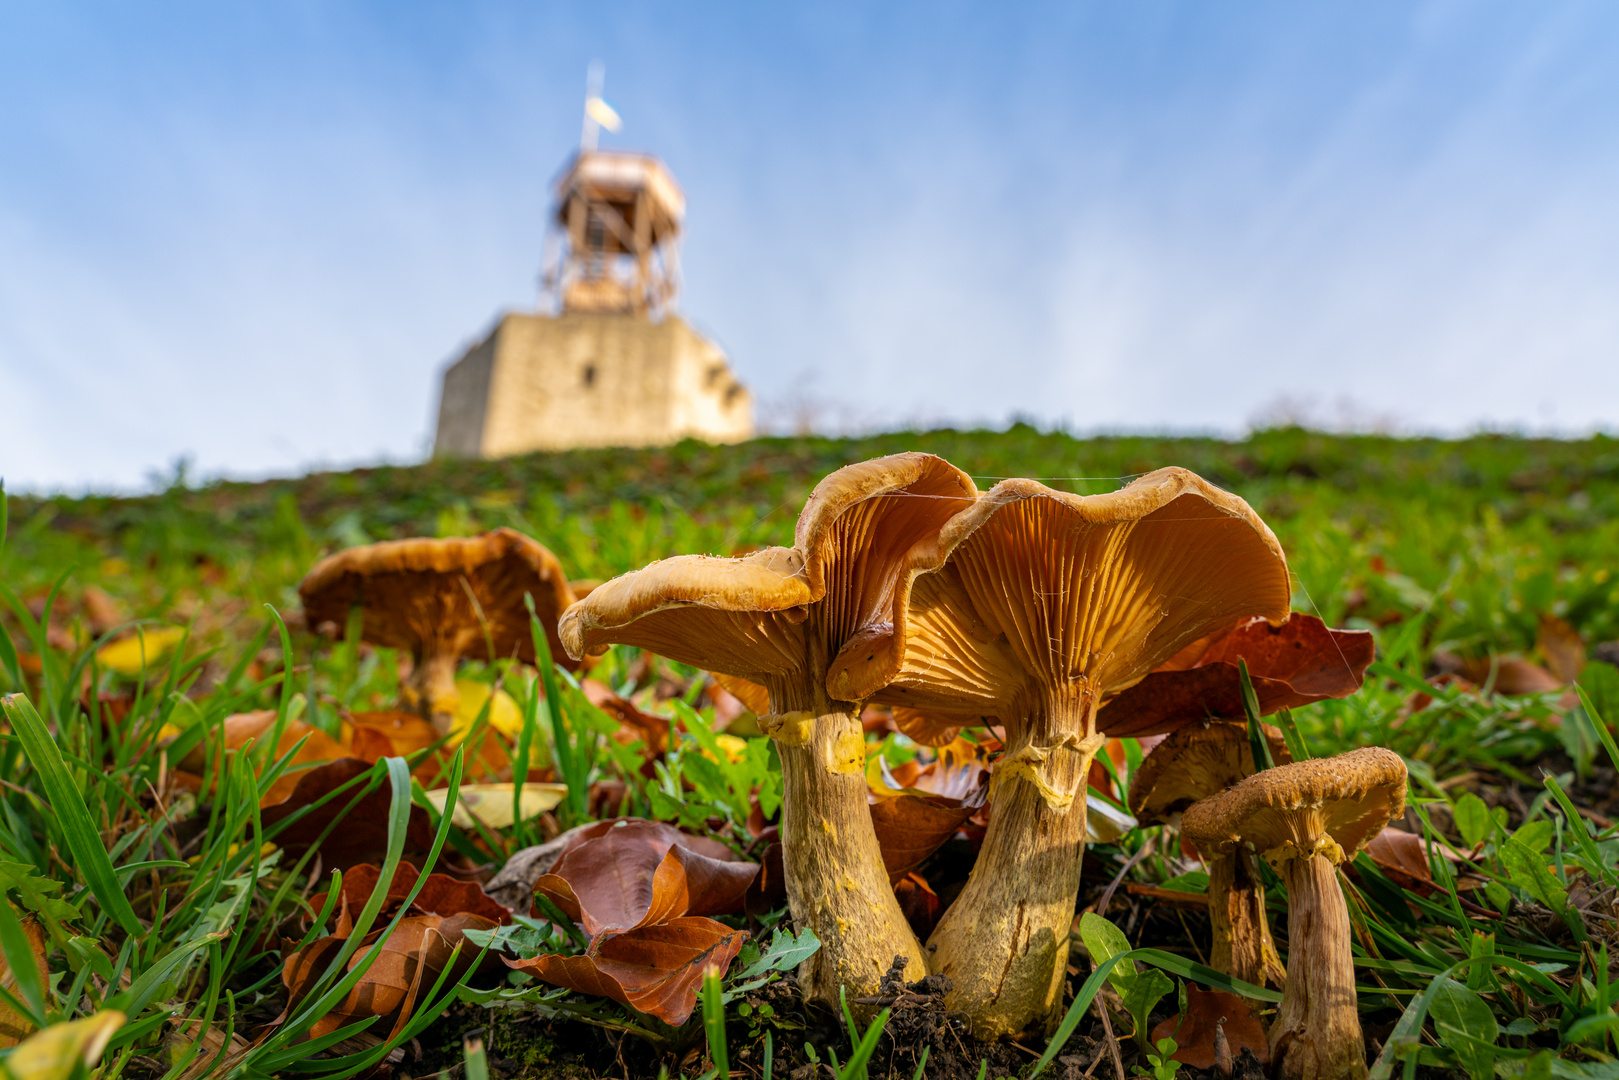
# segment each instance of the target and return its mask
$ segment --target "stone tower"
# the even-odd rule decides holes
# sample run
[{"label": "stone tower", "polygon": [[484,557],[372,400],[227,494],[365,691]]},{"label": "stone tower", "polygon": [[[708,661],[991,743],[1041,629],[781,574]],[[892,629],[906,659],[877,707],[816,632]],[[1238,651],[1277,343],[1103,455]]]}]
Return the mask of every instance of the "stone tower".
[{"label": "stone tower", "polygon": [[685,197],[664,164],[649,155],[595,150],[591,139],[556,183],[552,252],[542,279],[550,310],[502,315],[489,335],[444,371],[434,454],[489,458],[534,451],[584,447],[658,445],[691,437],[719,444],[753,437],[752,397],[734,376],[722,351],[674,313],[678,281],[678,251]]}]

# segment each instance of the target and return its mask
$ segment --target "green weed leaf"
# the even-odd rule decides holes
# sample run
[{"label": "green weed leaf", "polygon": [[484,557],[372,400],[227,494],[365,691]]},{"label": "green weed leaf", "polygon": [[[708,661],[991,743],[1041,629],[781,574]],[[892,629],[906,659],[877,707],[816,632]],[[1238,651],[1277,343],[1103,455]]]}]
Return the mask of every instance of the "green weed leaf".
[{"label": "green weed leaf", "polygon": [[1430,1008],[1438,1037],[1443,1044],[1454,1052],[1473,1080],[1490,1080],[1494,1075],[1494,1044],[1498,1036],[1498,1025],[1490,1007],[1477,993],[1451,978],[1444,978],[1438,982]]},{"label": "green weed leaf", "polygon": [[723,999],[727,1002],[761,987],[779,972],[785,972],[795,967],[819,950],[821,943],[811,928],[805,927],[796,935],[778,927],[774,932],[769,946],[732,978],[732,987],[726,991]]},{"label": "green weed leaf", "polygon": [[[1135,1024],[1134,1036],[1143,1047],[1147,1047],[1148,1019],[1154,1006],[1175,988],[1174,982],[1155,967],[1141,972],[1132,961],[1124,960],[1112,972],[1110,979]],[[1080,934],[1097,965],[1117,956],[1123,956],[1131,951],[1130,943],[1121,930],[1108,920],[1088,911],[1081,919]]]},{"label": "green weed leaf", "polygon": [[1491,834],[1493,823],[1489,808],[1479,796],[1469,792],[1464,794],[1455,802],[1453,811],[1456,825],[1466,843],[1473,847],[1481,843]]}]

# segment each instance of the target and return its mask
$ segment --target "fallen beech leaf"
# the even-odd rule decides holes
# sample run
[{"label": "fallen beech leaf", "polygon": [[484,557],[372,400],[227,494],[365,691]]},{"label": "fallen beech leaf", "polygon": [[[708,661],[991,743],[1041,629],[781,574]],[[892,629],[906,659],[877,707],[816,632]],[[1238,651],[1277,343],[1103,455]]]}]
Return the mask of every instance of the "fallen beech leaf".
[{"label": "fallen beech leaf", "polygon": [[959,800],[934,795],[902,793],[890,796],[872,795],[869,800],[872,822],[891,883],[896,883],[935,852],[959,830],[980,808],[976,805],[965,805]]},{"label": "fallen beech leaf", "polygon": [[[304,773],[299,766],[333,761],[354,756],[349,747],[309,724],[299,720],[290,720],[285,724],[271,758],[278,759],[303,740],[302,745],[289,762],[287,771],[280,776],[261,799],[261,808],[283,802],[289,797]],[[278,714],[276,710],[257,710],[227,716],[220,727],[225,750],[248,750],[273,730]],[[178,764],[179,768],[195,773],[204,773],[210,755],[217,753],[217,748],[198,743]]]},{"label": "fallen beech leaf", "polygon": [[894,884],[895,896],[908,923],[919,940],[926,941],[931,934],[942,912],[942,903],[921,875],[912,872],[906,874]]},{"label": "fallen beech leaf", "polygon": [[1246,1048],[1252,1051],[1262,1066],[1270,1061],[1269,1044],[1264,1026],[1254,1014],[1250,1003],[1234,993],[1204,990],[1188,982],[1185,986],[1188,1004],[1186,1014],[1160,1022],[1152,1031],[1151,1038],[1154,1043],[1163,1038],[1172,1038],[1178,1046],[1172,1058],[1194,1068],[1205,1069],[1213,1067],[1215,1060],[1215,1031],[1222,1026],[1233,1058]]},{"label": "fallen beech leaf", "polygon": [[[319,845],[325,865],[340,869],[382,858],[387,851],[387,824],[391,802],[391,787],[386,783],[363,797]],[[341,786],[371,770],[373,764],[353,758],[341,758],[297,774],[295,787],[284,801],[262,807],[261,816],[266,829],[321,800]],[[345,809],[364,784],[357,784],[291,825],[274,837],[274,842],[296,855],[316,843],[335,817]],[[426,810],[411,805],[405,843],[406,854],[426,854],[432,843],[432,831]]]},{"label": "fallen beech leaf", "polygon": [[[411,758],[439,742],[441,736],[431,722],[414,713],[397,710],[381,710],[345,714],[345,735],[352,740],[353,756],[372,761],[388,756],[400,756]],[[467,745],[465,782],[497,782],[512,779],[510,753],[502,735],[490,724],[479,737]],[[415,766],[414,774],[427,789],[447,783],[447,773],[456,748],[449,739]]]},{"label": "fallen beech leaf", "polygon": [[750,886],[743,906],[748,914],[756,916],[762,915],[781,905],[786,900],[784,857],[782,844],[778,841],[771,841],[760,855],[760,874]]},{"label": "fallen beech leaf", "polygon": [[1565,620],[1550,614],[1542,614],[1539,620],[1538,647],[1546,659],[1547,667],[1554,678],[1565,685],[1572,683],[1579,677],[1586,663],[1586,651],[1584,642],[1577,630]]},{"label": "fallen beech leaf", "polygon": [[1421,837],[1397,828],[1385,828],[1368,842],[1365,851],[1383,873],[1404,887],[1411,888],[1415,885],[1433,885],[1433,878],[1426,848]]},{"label": "fallen beech leaf", "polygon": [[[394,1018],[396,1031],[407,1020],[416,1001],[450,964],[454,948],[463,942],[466,929],[491,930],[498,924],[479,915],[460,914],[450,916],[428,915],[406,917],[389,932],[380,929],[368,935],[347,962],[347,971],[354,971],[377,941],[383,941],[380,955],[344,999],[312,1025],[310,1037],[319,1038],[357,1020],[372,1017]],[[320,939],[289,956],[282,969],[292,1008],[306,996],[344,939],[333,936]],[[478,952],[466,943],[450,977],[456,978],[470,967]]]},{"label": "fallen beech leaf", "polygon": [[[466,830],[474,829],[474,814],[488,829],[497,830],[514,825],[514,795],[518,786],[512,783],[495,784],[464,784],[460,787],[457,804],[452,815],[452,824]],[[554,808],[567,796],[566,784],[546,783],[528,783],[522,785],[522,818],[526,821]],[[448,787],[426,791],[426,798],[442,816],[448,798]]]},{"label": "fallen beech leaf", "polygon": [[691,915],[706,915],[740,912],[748,889],[759,872],[758,864],[716,860],[672,841],[660,830],[646,828],[643,823],[629,822],[569,850],[535,886],[554,902],[562,911],[581,922],[592,937],[622,932]]},{"label": "fallen beech leaf", "polygon": [[642,742],[648,757],[657,758],[668,750],[670,722],[667,718],[644,712],[597,680],[586,679],[581,682],[581,687],[590,703],[619,723],[620,729],[614,737],[625,743]]},{"label": "fallen beech leaf", "polygon": [[128,678],[138,678],[144,670],[148,674],[156,674],[167,656],[185,636],[184,628],[171,626],[143,627],[128,636],[102,646],[97,652],[97,659],[100,665]]},{"label": "fallen beech leaf", "polygon": [[1505,656],[1495,658],[1492,673],[1492,662],[1489,657],[1462,661],[1461,674],[1470,681],[1482,687],[1486,685],[1494,674],[1493,691],[1498,694],[1512,696],[1554,692],[1562,688],[1563,683],[1548,670],[1520,657]]},{"label": "fallen beech leaf", "polygon": [[522,713],[515,701],[506,691],[477,679],[460,678],[455,680],[458,699],[455,717],[450,734],[450,745],[457,745],[469,734],[487,704],[489,709],[487,724],[504,736],[515,739],[521,734],[524,723]]},{"label": "fallen beech leaf", "polygon": [[637,818],[612,818],[595,822],[569,831],[570,842],[561,854],[566,853],[589,841],[603,837],[613,830],[633,827],[635,836],[651,846],[661,845],[660,852],[670,844],[676,844],[702,855],[721,861],[739,861],[734,852],[722,842],[706,837],[686,833],[667,823]]},{"label": "fallen beech leaf", "polygon": [[525,971],[546,982],[590,995],[607,997],[677,1027],[691,1016],[705,971],[712,966],[723,975],[749,936],[745,931],[733,930],[709,918],[687,917],[606,936],[592,945],[592,952],[577,957],[553,954],[520,960],[505,959],[507,966]]},{"label": "fallen beech leaf", "polygon": [[1245,660],[1263,715],[1333,697],[1344,697],[1359,689],[1375,652],[1371,633],[1328,629],[1318,617],[1295,614],[1275,629],[1261,619],[1247,621],[1217,637],[1195,643],[1135,685],[1105,702],[1098,715],[1098,729],[1113,737],[1161,734],[1210,718],[1235,718],[1243,715],[1237,659]]},{"label": "fallen beech leaf", "polygon": [[[411,905],[409,914],[431,914],[445,916],[460,914],[477,914],[498,924],[510,923],[511,911],[490,896],[475,882],[461,880],[447,875],[434,873],[429,875]],[[380,868],[371,864],[361,864],[344,872],[334,936],[346,938],[352,929],[351,912],[358,912],[369,900],[381,876]],[[407,862],[400,862],[389,885],[378,919],[391,919],[420,877],[419,869]],[[322,893],[311,898],[310,906],[318,911],[324,906],[328,894]]]}]

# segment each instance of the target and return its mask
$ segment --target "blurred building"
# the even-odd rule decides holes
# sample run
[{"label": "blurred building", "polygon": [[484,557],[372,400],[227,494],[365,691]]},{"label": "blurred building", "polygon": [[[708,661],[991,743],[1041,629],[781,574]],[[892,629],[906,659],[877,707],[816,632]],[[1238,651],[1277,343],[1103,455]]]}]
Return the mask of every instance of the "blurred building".
[{"label": "blurred building", "polygon": [[748,439],[754,434],[752,394],[738,382],[722,352],[675,313],[684,195],[665,166],[651,155],[595,150],[591,139],[556,182],[553,227],[543,279],[545,302],[539,312],[504,314],[485,340],[475,345],[444,372],[434,454],[491,458],[537,450],[667,444],[689,437],[722,444]]}]

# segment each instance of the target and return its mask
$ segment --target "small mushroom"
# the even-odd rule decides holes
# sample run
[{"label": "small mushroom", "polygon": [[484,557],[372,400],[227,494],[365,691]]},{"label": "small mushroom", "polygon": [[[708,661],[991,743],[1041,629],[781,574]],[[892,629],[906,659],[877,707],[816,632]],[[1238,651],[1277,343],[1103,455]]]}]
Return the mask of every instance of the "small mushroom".
[{"label": "small mushroom", "polygon": [[568,663],[556,631],[557,617],[574,599],[558,560],[546,547],[514,530],[503,527],[472,538],[417,538],[382,542],[344,550],[319,561],[298,585],[310,628],[329,622],[343,628],[352,607],[362,609],[361,639],[375,645],[411,651],[415,663],[406,694],[443,735],[453,730],[459,697],[455,682],[456,667],[463,656],[512,657],[532,664],[536,660],[525,595],[531,597],[555,659]]},{"label": "small mushroom", "polygon": [[[1218,721],[1206,727],[1186,727],[1172,734],[1149,753],[1131,780],[1128,806],[1141,823],[1174,823],[1191,804],[1219,793],[1256,772],[1245,725]],[[1242,981],[1275,988],[1283,987],[1285,973],[1272,939],[1264,907],[1264,894],[1252,853],[1239,847],[1207,852],[1209,879],[1208,896],[1213,939],[1210,965]],[[1291,760],[1279,729],[1262,725],[1275,763],[1284,764]]]},{"label": "small mushroom", "polygon": [[856,700],[827,693],[827,664],[850,642],[883,642],[894,634],[894,606],[918,572],[931,568],[939,529],[978,497],[969,476],[932,454],[908,453],[859,463],[830,474],[814,489],[798,521],[793,548],[770,548],[741,557],[674,556],[604,583],[563,614],[561,638],[576,659],[619,642],[765,687],[768,703],[759,724],[776,742],[783,769],[782,840],[787,894],[794,921],[815,931],[823,945],[799,973],[807,996],[835,1005],[842,985],[852,998],[872,996],[895,957],[904,957],[912,977],[921,978],[927,963],[891,889],[867,805],[865,743]]},{"label": "small mushroom", "polygon": [[1259,853],[1282,877],[1287,888],[1289,941],[1286,987],[1270,1037],[1272,1064],[1281,1080],[1360,1080],[1368,1074],[1357,1008],[1349,915],[1336,875],[1336,865],[1350,858],[1392,819],[1404,814],[1407,770],[1399,755],[1381,747],[1370,747],[1329,758],[1293,763],[1254,774],[1223,793],[1198,802],[1184,811],[1181,830],[1204,850],[1234,851],[1240,846]]},{"label": "small mushroom", "polygon": [[1105,740],[1098,726],[1098,707],[1107,696],[1129,686],[1188,644],[1250,615],[1280,621],[1289,613],[1290,588],[1285,561],[1277,540],[1246,503],[1183,469],[1167,468],[1149,474],[1116,492],[1092,496],[1069,495],[1028,480],[1006,480],[940,530],[938,570],[921,574],[896,604],[893,627],[884,636],[850,640],[829,669],[827,686],[833,698],[871,701],[945,715],[998,718],[1006,733],[1006,751],[994,766],[989,827],[971,878],[929,938],[933,971],[951,978],[947,1007],[967,1014],[979,1039],[1015,1034],[1059,1009],[1087,826],[1086,779],[1092,759]]}]

